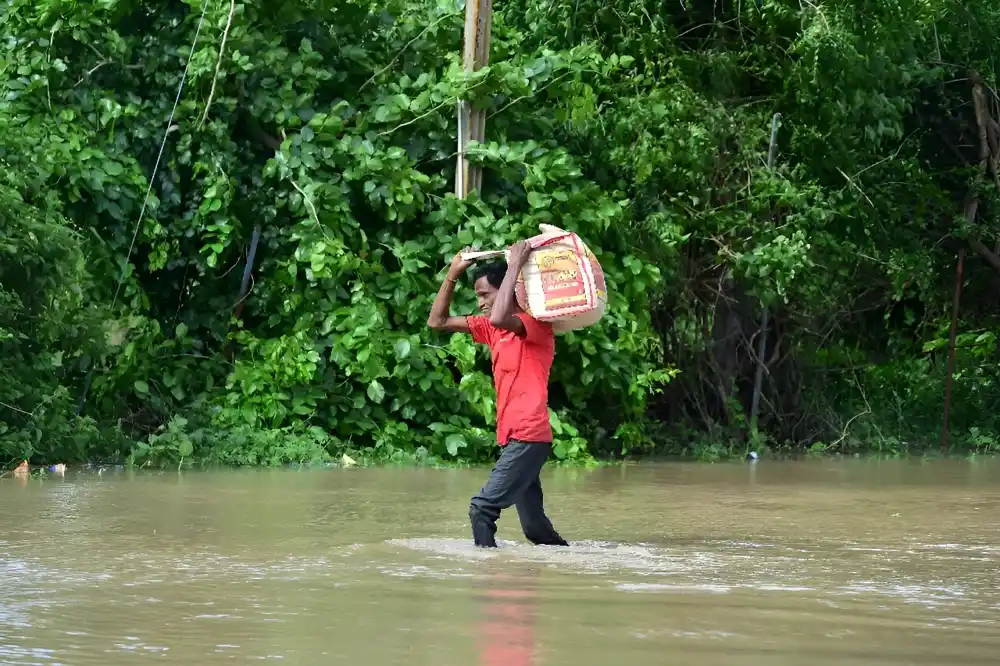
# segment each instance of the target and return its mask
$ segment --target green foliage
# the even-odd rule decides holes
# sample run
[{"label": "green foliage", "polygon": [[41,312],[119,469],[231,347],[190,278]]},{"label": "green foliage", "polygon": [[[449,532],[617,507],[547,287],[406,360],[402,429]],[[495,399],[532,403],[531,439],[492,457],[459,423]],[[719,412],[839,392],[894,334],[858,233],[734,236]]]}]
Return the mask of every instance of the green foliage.
[{"label": "green foliage", "polygon": [[113,442],[101,442],[102,434],[93,419],[68,419],[76,407],[72,387],[78,387],[83,373],[95,357],[102,353],[104,338],[100,312],[85,310],[86,294],[91,285],[80,235],[69,225],[51,199],[34,202],[28,184],[17,179],[17,173],[0,168],[0,219],[4,223],[0,241],[0,376],[6,378],[0,384],[0,454],[8,459],[45,458],[68,451],[78,456],[104,453]]},{"label": "green foliage", "polygon": [[275,466],[292,463],[306,465],[329,463],[333,458],[331,453],[341,445],[321,428],[314,426],[259,429],[239,425],[225,430],[214,427],[193,427],[184,417],[176,416],[146,441],[137,443],[130,453],[129,462],[134,465],[184,465],[185,461],[196,460],[209,465],[247,466],[262,465]]},{"label": "green foliage", "polygon": [[[585,172],[603,187],[624,189],[635,238],[666,273],[666,284],[652,304],[654,325],[679,373],[660,399],[654,395],[648,421],[627,423],[618,431],[622,452],[680,452],[707,457],[745,453],[748,447],[817,446],[828,451],[867,450],[888,446],[911,450],[937,444],[944,396],[945,354],[921,351],[921,342],[946,337],[956,254],[972,238],[1000,237],[1000,181],[993,183],[996,168],[978,173],[979,125],[970,103],[977,74],[982,77],[988,115],[998,119],[994,41],[985,31],[1000,27],[1000,11],[991,3],[836,2],[819,5],[769,1],[749,6],[727,3],[697,6],[563,1],[516,4],[504,16],[552,47],[572,37],[588,40],[604,56],[634,61],[630,76],[604,83],[595,116],[559,127],[558,135],[573,151],[589,155]],[[981,448],[982,432],[997,432],[981,410],[993,410],[1000,391],[997,347],[984,336],[978,357],[962,350],[960,334],[951,419],[952,443],[961,448]],[[970,252],[959,329],[979,336],[1000,330],[997,271]],[[761,304],[770,307],[771,325],[760,424],[754,431],[749,418]],[[768,130],[773,112],[781,113],[776,169],[767,170]],[[965,204],[977,195],[979,215],[969,222]]]},{"label": "green foliage", "polygon": [[[231,4],[217,0],[109,0],[98,3],[8,0],[0,20],[0,319],[1,371],[12,380],[0,388],[0,453],[47,460],[129,456],[137,465],[333,463],[346,453],[366,462],[485,462],[495,455],[495,403],[487,354],[465,337],[435,335],[423,326],[447,259],[463,246],[497,248],[553,223],[579,232],[597,252],[612,296],[602,326],[559,336],[551,389],[555,455],[562,461],[669,451],[713,458],[757,444],[858,451],[878,441],[928,439],[939,423],[945,355],[925,342],[944,339],[955,251],[973,239],[1000,237],[997,189],[980,173],[967,70],[977,70],[991,90],[1000,13],[994,3],[837,0],[824,6],[771,0],[745,6],[580,0],[514,1],[495,8],[490,66],[468,76],[459,62],[464,13],[454,2],[306,0]],[[982,451],[1000,430],[976,416],[997,402],[997,273],[969,255],[952,420],[960,444]],[[454,197],[455,106],[463,98],[487,109],[487,140],[469,155],[485,172],[483,191],[464,201]],[[770,307],[769,364],[759,429],[747,431],[759,305]],[[771,116],[782,113],[776,169],[765,166]],[[260,232],[248,293],[241,300],[240,285],[255,229]],[[963,203],[971,191],[979,195],[979,215],[965,222]],[[472,290],[458,289],[456,312],[474,308]]]}]

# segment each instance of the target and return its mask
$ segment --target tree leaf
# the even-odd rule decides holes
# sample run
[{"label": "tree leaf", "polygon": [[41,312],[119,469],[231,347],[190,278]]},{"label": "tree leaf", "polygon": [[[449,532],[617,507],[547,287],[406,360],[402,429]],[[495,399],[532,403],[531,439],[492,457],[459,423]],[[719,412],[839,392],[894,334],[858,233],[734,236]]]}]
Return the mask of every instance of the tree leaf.
[{"label": "tree leaf", "polygon": [[448,436],[445,441],[446,449],[451,456],[457,456],[460,449],[467,448],[468,443],[463,435],[455,433]]},{"label": "tree leaf", "polygon": [[383,387],[377,380],[373,380],[369,385],[366,392],[369,398],[374,402],[380,404],[383,400],[385,396],[385,392]]},{"label": "tree leaf", "polygon": [[548,202],[547,197],[542,195],[537,192],[528,192],[527,198],[529,205],[533,208],[542,208],[546,206]]},{"label": "tree leaf", "polygon": [[557,440],[553,448],[553,452],[556,457],[561,460],[566,458],[567,453],[565,444],[562,440]]},{"label": "tree leaf", "polygon": [[395,343],[395,355],[397,360],[403,360],[409,356],[411,349],[411,345],[409,340],[405,338],[402,338]]},{"label": "tree leaf", "polygon": [[136,380],[134,383],[134,387],[137,393],[144,395],[149,393],[149,388],[148,383],[142,380]]}]

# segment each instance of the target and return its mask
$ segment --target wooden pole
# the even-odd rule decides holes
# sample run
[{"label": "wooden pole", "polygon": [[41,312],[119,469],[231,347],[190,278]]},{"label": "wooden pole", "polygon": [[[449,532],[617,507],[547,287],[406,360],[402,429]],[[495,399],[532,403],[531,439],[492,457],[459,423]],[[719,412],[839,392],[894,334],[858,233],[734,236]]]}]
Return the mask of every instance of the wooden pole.
[{"label": "wooden pole", "polygon": [[[482,169],[468,163],[467,152],[470,141],[484,142],[485,138],[485,109],[473,109],[471,104],[465,100],[460,100],[458,106],[458,128],[457,167],[455,181],[456,195],[463,200],[470,191],[478,191],[482,185]],[[463,65],[465,71],[469,73],[477,71],[489,63],[492,15],[492,0],[468,0],[466,6],[466,17],[464,34]]]},{"label": "wooden pole", "polygon": [[[765,361],[767,337],[767,330],[769,322],[769,308],[765,305],[762,310],[757,351],[757,364],[754,381],[754,388],[752,398],[750,421],[751,432],[756,433],[763,379],[765,367]],[[768,170],[773,170],[777,151],[777,138],[780,125],[780,114],[775,113],[772,119],[772,126],[767,163]]]},{"label": "wooden pole", "polygon": [[956,276],[948,354],[943,416],[942,428],[940,445],[942,454],[946,454],[948,449],[949,419],[956,347],[957,325],[957,319],[963,280],[965,248],[960,248],[956,270]]}]

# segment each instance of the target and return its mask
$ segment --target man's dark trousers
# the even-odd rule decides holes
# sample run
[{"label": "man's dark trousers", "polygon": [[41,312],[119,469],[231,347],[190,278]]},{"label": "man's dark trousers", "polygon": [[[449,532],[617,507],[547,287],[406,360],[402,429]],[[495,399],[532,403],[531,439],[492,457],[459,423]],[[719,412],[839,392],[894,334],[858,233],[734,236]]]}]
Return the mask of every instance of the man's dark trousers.
[{"label": "man's dark trousers", "polygon": [[496,522],[502,510],[512,506],[516,506],[525,537],[535,545],[568,545],[554,529],[543,508],[543,495],[539,474],[551,451],[551,443],[529,442],[509,440],[485,485],[470,502],[470,516],[475,544],[481,547],[495,547]]}]

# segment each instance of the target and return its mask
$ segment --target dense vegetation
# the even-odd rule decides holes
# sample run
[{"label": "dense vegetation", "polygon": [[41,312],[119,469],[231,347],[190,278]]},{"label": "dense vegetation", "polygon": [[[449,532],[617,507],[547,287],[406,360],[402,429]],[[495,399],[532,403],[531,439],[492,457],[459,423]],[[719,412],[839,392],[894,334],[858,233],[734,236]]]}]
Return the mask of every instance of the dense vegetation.
[{"label": "dense vegetation", "polygon": [[[601,326],[559,337],[552,393],[557,455],[564,458],[678,451],[711,457],[751,445],[837,451],[897,451],[936,444],[940,433],[957,256],[964,257],[950,428],[952,449],[983,452],[1000,446],[1000,101],[996,87],[1000,6],[991,0],[861,0],[665,3],[648,0],[510,0],[496,5],[490,67],[466,76],[460,59],[464,6],[451,0],[265,0],[252,4],[219,0],[0,0],[0,459],[271,464],[335,459],[345,452],[371,460],[484,460],[492,455],[493,393],[486,356],[465,337],[434,334],[423,323],[449,256],[468,243],[492,249],[534,232],[542,221],[577,230],[598,252],[612,291],[611,309]],[[462,201],[453,196],[457,99],[487,107],[487,141],[472,152],[485,171],[482,194]],[[762,308],[770,314],[758,427],[749,422]],[[774,169],[766,166],[773,114],[781,113]],[[455,307],[473,308],[466,288]]]}]

